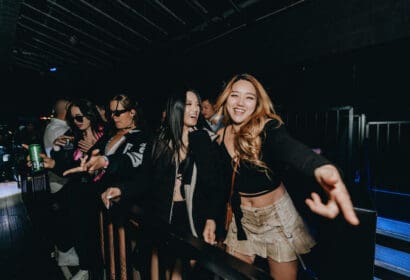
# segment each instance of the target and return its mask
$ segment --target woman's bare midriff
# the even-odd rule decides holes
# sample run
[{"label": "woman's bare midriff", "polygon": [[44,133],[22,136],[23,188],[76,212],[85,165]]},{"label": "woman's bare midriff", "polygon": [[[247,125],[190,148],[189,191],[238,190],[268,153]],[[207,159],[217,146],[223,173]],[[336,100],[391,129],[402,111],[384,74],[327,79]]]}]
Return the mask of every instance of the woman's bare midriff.
[{"label": "woman's bare midriff", "polygon": [[284,186],[281,182],[280,186],[273,191],[259,196],[253,197],[242,197],[241,195],[241,205],[247,207],[251,207],[260,208],[271,205],[282,197],[286,191]]}]

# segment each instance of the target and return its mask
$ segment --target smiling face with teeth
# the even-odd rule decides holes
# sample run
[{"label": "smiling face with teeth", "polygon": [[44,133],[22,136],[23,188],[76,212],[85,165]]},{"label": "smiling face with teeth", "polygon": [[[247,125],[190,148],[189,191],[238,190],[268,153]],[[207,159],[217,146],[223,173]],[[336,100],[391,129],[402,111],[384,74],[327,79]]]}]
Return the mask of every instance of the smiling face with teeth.
[{"label": "smiling face with teeth", "polygon": [[191,91],[187,91],[186,95],[186,99],[184,115],[184,126],[188,128],[192,127],[196,125],[198,120],[200,110],[200,106],[198,98],[196,94]]},{"label": "smiling face with teeth", "polygon": [[235,125],[240,126],[252,115],[256,108],[257,100],[257,95],[256,90],[252,83],[248,81],[244,80],[239,80],[233,84],[232,87],[231,93],[230,93],[226,103],[226,108],[230,118]]}]

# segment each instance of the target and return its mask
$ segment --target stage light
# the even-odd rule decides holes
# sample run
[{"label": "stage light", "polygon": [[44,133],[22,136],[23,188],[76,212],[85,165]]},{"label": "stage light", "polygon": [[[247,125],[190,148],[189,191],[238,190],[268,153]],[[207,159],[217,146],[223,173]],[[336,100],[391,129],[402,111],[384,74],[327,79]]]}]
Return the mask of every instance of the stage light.
[{"label": "stage light", "polygon": [[57,68],[56,67],[52,67],[48,70],[51,72],[56,72],[57,70]]}]

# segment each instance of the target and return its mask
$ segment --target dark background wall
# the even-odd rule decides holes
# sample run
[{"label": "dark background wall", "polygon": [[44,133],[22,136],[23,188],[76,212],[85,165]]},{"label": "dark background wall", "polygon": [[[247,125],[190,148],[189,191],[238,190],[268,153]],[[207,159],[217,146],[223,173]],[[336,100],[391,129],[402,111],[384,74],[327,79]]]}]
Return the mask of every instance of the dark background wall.
[{"label": "dark background wall", "polygon": [[107,98],[123,90],[141,97],[146,105],[150,118],[155,119],[161,103],[176,85],[185,84],[200,89],[203,95],[217,96],[224,82],[237,72],[250,72],[259,77],[269,90],[273,101],[281,108],[304,106],[319,106],[352,105],[359,111],[374,119],[410,119],[410,103],[404,100],[410,89],[407,76],[410,59],[408,52],[410,44],[410,3],[404,0],[374,1],[369,0],[353,1],[323,1],[304,1],[266,18],[255,20],[244,25],[232,26],[232,32],[196,46],[189,46],[185,49],[169,49],[158,51],[147,51],[127,65],[119,65],[110,71],[91,72],[87,69],[63,69],[54,73],[39,73],[10,67],[1,76],[1,90],[4,100],[1,112],[9,116],[19,113],[35,114],[48,112],[54,97],[59,95],[82,96],[93,98]]}]

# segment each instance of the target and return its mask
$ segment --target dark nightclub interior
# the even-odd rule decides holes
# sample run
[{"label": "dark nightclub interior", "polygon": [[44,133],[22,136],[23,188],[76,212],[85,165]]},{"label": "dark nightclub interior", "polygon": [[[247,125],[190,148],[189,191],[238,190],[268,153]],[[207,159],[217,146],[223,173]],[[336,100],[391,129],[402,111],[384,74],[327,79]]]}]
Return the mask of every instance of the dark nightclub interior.
[{"label": "dark nightclub interior", "polygon": [[[1,85],[0,126],[0,257],[1,279],[70,279],[80,268],[57,266],[54,254],[50,257],[49,241],[42,233],[48,196],[47,177],[24,176],[26,152],[21,144],[40,143],[55,102],[59,97],[86,98],[98,104],[107,104],[112,96],[123,93],[135,97],[142,106],[147,126],[153,130],[160,125],[161,112],[168,97],[188,88],[198,90],[202,97],[216,99],[233,75],[248,72],[261,81],[292,136],[312,148],[322,148],[325,156],[340,167],[361,224],[355,229],[339,217],[329,222],[305,213],[306,221],[315,225],[319,242],[306,261],[316,275],[298,275],[298,279],[410,279],[410,147],[410,78],[410,3],[405,0],[318,1],[306,0],[178,0],[0,0],[0,79]],[[202,241],[175,237],[168,225],[153,225],[154,229],[162,226],[165,233],[154,237],[179,247],[185,259],[193,254],[207,272],[195,279],[269,279],[269,270],[261,259],[249,265]],[[128,245],[133,235],[139,235],[138,217],[124,218],[122,206],[108,214],[115,233],[107,234],[120,249],[107,250],[101,269],[103,275],[96,274],[89,279],[145,279],[140,272],[146,264],[135,256],[135,248]],[[316,184],[307,180],[298,180],[289,175],[289,192],[294,200],[304,200],[307,194],[293,186],[302,184]],[[121,242],[125,243],[126,262],[122,257]],[[126,243],[120,233],[126,225]],[[300,212],[309,212],[305,206]]]}]

